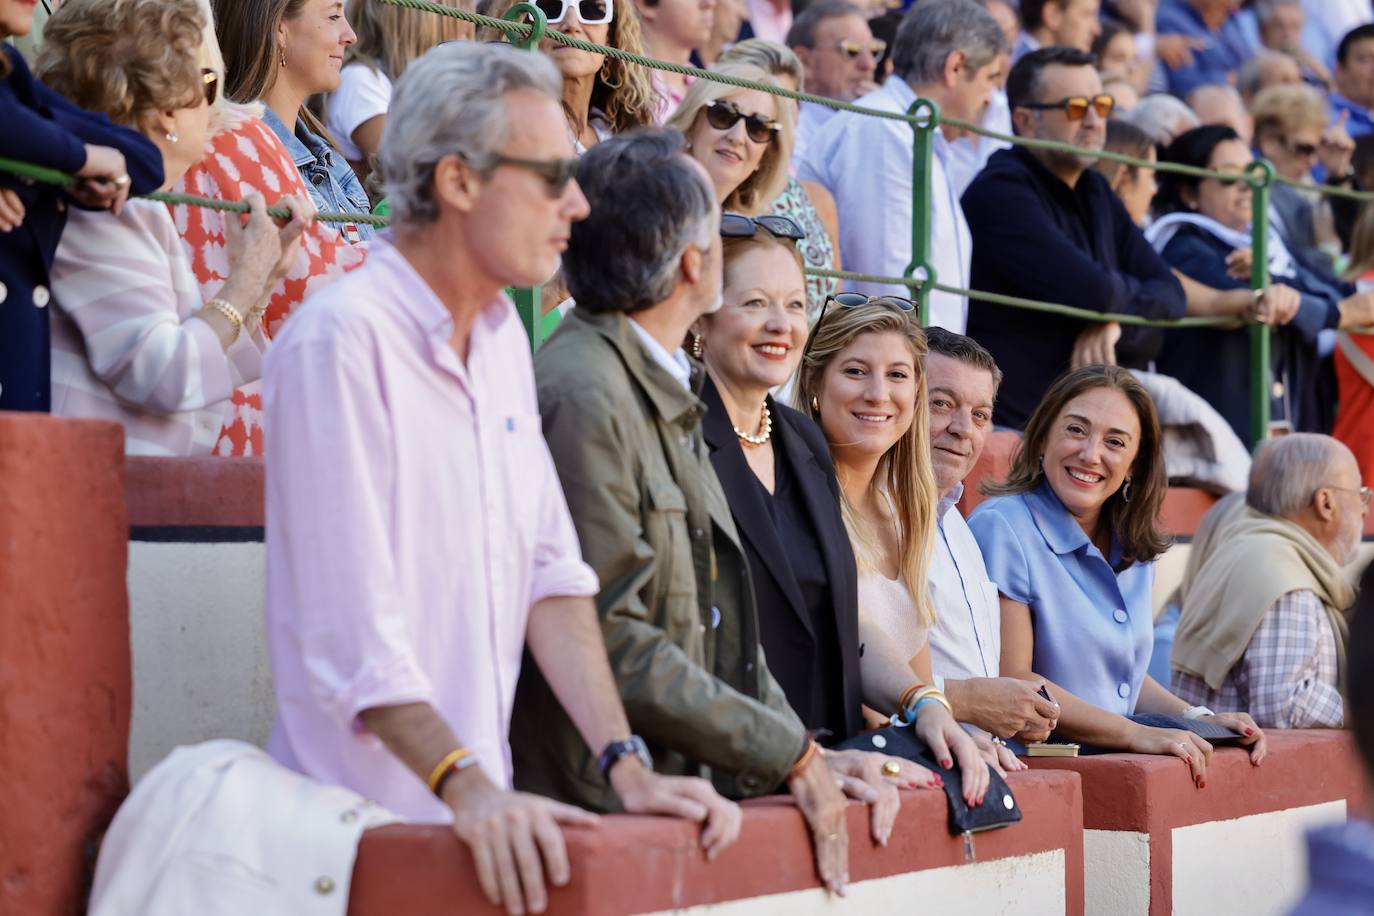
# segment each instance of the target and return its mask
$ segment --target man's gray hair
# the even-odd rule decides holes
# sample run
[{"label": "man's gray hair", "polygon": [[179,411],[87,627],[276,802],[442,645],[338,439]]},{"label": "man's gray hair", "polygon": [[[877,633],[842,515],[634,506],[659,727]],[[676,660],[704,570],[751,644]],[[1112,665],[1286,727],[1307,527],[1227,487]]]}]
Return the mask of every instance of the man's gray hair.
[{"label": "man's gray hair", "polygon": [[715,193],[701,167],[687,156],[683,136],[675,130],[645,128],[608,138],[592,147],[580,160],[576,177],[590,205],[589,217],[572,225],[570,242],[562,261],[566,283],[579,308],[592,313],[618,312],[631,313],[653,307],[669,297],[679,281],[679,261],[689,246],[708,250],[720,231],[720,212]]},{"label": "man's gray hair", "polygon": [[975,72],[991,62],[1006,49],[1006,38],[995,18],[984,8],[971,0],[923,0],[910,9],[899,25],[892,54],[893,73],[911,85],[921,85],[935,82],[942,78],[949,54],[961,51],[966,55],[970,69]]},{"label": "man's gray hair", "polygon": [[1293,433],[1264,441],[1256,451],[1250,473],[1246,502],[1255,511],[1282,518],[1293,518],[1309,506],[1317,490],[1328,483],[1333,465],[1345,451],[1338,441],[1329,436],[1311,433]]},{"label": "man's gray hair", "polygon": [[819,0],[811,3],[795,18],[785,38],[785,44],[790,48],[800,47],[815,48],[815,34],[820,24],[828,20],[854,15],[866,19],[863,9],[849,0]]},{"label": "man's gray hair", "polygon": [[[1121,115],[1123,119],[1144,131],[1158,144],[1166,144],[1181,133],[1201,125],[1197,116],[1182,100],[1174,96],[1161,93],[1146,96],[1131,109]],[[1180,121],[1188,125],[1181,130],[1177,130]]]},{"label": "man's gray hair", "polygon": [[510,121],[506,92],[532,88],[556,101],[561,98],[562,80],[554,64],[543,54],[523,51],[506,44],[459,41],[436,46],[410,65],[394,87],[380,149],[380,162],[395,224],[421,225],[433,221],[439,213],[433,192],[434,167],[443,156],[457,154],[478,172],[490,169],[507,140]]}]

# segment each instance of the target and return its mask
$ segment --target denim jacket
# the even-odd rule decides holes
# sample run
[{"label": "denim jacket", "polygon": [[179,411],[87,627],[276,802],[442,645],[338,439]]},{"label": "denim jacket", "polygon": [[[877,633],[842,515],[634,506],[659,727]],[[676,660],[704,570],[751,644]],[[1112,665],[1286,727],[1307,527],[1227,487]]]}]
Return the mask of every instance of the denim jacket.
[{"label": "denim jacket", "polygon": [[[289,130],[270,107],[265,107],[263,119],[284,145],[290,154],[308,189],[313,202],[319,210],[366,214],[370,212],[370,203],[367,195],[346,159],[323,138],[311,132],[302,118],[297,119],[294,133]],[[350,241],[367,240],[375,235],[375,227],[356,223],[356,235],[344,232]]]}]

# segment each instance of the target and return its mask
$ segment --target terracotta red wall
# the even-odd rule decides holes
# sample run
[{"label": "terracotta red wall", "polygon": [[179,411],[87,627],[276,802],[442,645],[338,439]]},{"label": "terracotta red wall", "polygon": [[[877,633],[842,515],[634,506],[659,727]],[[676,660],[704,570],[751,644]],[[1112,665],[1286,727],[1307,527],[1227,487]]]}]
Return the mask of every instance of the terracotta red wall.
[{"label": "terracotta red wall", "polygon": [[[566,830],[573,880],[550,894],[549,913],[609,915],[660,911],[820,887],[814,871],[810,840],[800,812],[785,798],[748,802],[741,837],[716,863],[707,863],[697,843],[695,827],[685,822],[658,818],[618,816],[605,818],[601,827]],[[469,852],[447,827],[395,825],[369,831],[363,837],[354,871],[348,916],[437,916],[458,913],[496,913],[480,892]],[[1072,773],[1016,773],[1008,780],[1025,815],[1022,823],[976,836],[978,862],[1064,848],[1067,912],[1083,912],[1082,816],[1080,786]],[[856,802],[847,809],[851,880],[856,882],[914,871],[964,864],[963,842],[947,833],[944,793],[927,790],[903,793],[903,806],[887,847],[878,849],[869,839],[867,811]]]},{"label": "terracotta red wall", "polygon": [[0,413],[0,913],[42,916],[80,911],[95,843],[127,791],[126,759],[131,697],[128,615],[126,592],[127,526],[122,486],[123,432],[115,423],[64,420],[29,414]]}]

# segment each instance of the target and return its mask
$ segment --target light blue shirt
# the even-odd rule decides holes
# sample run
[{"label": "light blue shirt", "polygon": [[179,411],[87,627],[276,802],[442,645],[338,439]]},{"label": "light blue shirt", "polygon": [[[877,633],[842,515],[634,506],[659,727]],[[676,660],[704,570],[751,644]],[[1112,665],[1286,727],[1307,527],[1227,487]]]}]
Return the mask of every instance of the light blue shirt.
[{"label": "light blue shirt", "polygon": [[1000,664],[1000,606],[997,587],[989,577],[978,544],[956,505],[964,491],[960,483],[949,495],[941,499],[938,508],[938,529],[929,577],[929,585],[937,619],[929,634],[932,668],[938,687],[947,679],[998,677]]},{"label": "light blue shirt", "polygon": [[[1152,652],[1152,617],[1153,563],[1136,563],[1117,573],[1047,484],[1043,482],[1037,489],[1018,495],[988,499],[968,519],[990,574],[1004,596],[1029,606],[1034,630],[1033,671],[1060,685],[1084,701],[1122,716],[1134,712]],[[1113,564],[1120,561],[1119,548],[1115,543],[1110,554]]]},{"label": "light blue shirt", "polygon": [[[839,111],[811,136],[798,166],[798,179],[823,184],[835,198],[839,221],[842,261],[846,270],[885,276],[903,276],[912,259],[913,167],[913,130],[906,122]],[[935,130],[931,174],[931,260],[938,282],[967,289],[973,239],[948,171],[951,147],[940,130]],[[906,81],[893,75],[880,88],[860,98],[855,105],[904,115],[917,97]],[[967,297],[936,291],[930,295],[930,324],[962,334],[967,327]],[[894,284],[854,283],[852,288],[870,295],[894,295],[914,299],[911,288]]]},{"label": "light blue shirt", "polygon": [[[367,195],[345,157],[322,138],[310,132],[303,119],[298,118],[294,131],[289,130],[271,108],[264,106],[263,120],[282,142],[291,156],[317,209],[327,211],[366,214],[370,212],[370,203]],[[377,233],[374,226],[355,223],[357,238],[348,237],[349,242],[371,238]]]},{"label": "light blue shirt", "polygon": [[817,132],[839,111],[817,103],[803,101],[800,106],[796,129],[794,133],[793,161],[799,163],[804,159],[811,140]]}]

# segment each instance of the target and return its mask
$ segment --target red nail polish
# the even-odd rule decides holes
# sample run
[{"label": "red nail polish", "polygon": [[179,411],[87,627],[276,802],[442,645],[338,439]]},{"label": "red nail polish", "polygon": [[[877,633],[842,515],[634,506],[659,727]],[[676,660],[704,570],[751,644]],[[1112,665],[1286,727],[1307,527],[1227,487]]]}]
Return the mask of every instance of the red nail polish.
[{"label": "red nail polish", "polygon": [[1254,730],[1250,728],[1246,728],[1245,731],[1245,735],[1250,736],[1254,735]]},{"label": "red nail polish", "polygon": [[941,761],[941,766],[947,769],[952,766],[952,761],[947,759]]},{"label": "red nail polish", "polygon": [[1198,786],[1201,789],[1205,789],[1206,785],[1205,781],[1200,780]]}]

